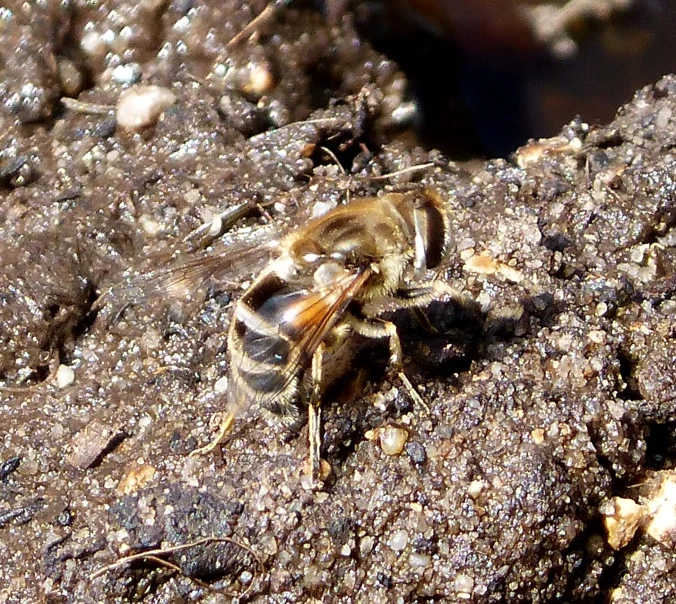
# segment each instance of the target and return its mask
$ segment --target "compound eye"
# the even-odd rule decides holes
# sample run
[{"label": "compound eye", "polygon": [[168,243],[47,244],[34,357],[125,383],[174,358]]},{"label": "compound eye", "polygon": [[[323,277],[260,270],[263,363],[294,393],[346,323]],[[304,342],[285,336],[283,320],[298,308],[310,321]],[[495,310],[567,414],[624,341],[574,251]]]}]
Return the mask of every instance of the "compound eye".
[{"label": "compound eye", "polygon": [[427,204],[415,210],[414,209],[415,239],[416,269],[421,270],[434,268],[439,265],[445,253],[446,247],[446,220],[440,209],[431,204]]}]

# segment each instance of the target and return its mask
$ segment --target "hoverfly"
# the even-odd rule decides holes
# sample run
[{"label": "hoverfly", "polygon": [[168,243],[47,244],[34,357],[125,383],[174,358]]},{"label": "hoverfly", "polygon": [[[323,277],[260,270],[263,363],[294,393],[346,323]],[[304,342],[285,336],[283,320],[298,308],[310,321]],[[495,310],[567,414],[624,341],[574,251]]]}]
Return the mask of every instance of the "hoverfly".
[{"label": "hoverfly", "polygon": [[389,363],[415,402],[426,406],[402,370],[401,342],[394,324],[381,318],[383,314],[402,308],[418,309],[450,292],[450,288],[439,281],[424,281],[425,270],[438,267],[449,247],[450,229],[442,198],[436,190],[427,188],[404,192],[388,192],[381,196],[358,198],[336,208],[277,239],[272,239],[235,256],[231,251],[198,256],[150,275],[114,292],[119,298],[139,299],[193,288],[216,274],[240,269],[250,260],[268,262],[234,306],[227,339],[229,374],[226,413],[218,435],[211,444],[191,454],[203,454],[215,448],[230,430],[236,418],[254,405],[292,424],[298,417],[300,406],[307,406],[310,447],[310,470],[313,482],[320,476],[320,403],[324,386],[337,377],[335,367],[345,367],[354,333],[372,339],[389,339]]}]

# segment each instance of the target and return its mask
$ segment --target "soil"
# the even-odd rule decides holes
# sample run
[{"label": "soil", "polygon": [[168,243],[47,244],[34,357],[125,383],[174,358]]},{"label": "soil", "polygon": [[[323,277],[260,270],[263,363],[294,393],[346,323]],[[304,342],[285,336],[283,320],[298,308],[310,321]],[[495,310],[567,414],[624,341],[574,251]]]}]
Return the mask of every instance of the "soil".
[{"label": "soil", "polygon": [[[0,12],[0,550],[0,602],[310,602],[548,602],[559,601],[668,602],[676,599],[674,500],[664,488],[674,464],[676,281],[676,77],[668,76],[636,93],[609,125],[590,127],[579,119],[564,127],[558,138],[525,146],[512,158],[461,165],[418,145],[412,131],[417,111],[398,66],[373,50],[353,27],[349,13],[330,21],[301,2],[279,7],[247,30],[266,2],[148,2],[7,2]],[[434,330],[426,329],[406,312],[393,315],[403,339],[406,371],[430,409],[415,407],[399,381],[386,372],[387,345],[360,352],[370,371],[354,371],[324,401],[324,455],[333,472],[320,492],[306,488],[307,427],[291,430],[254,413],[239,422],[222,447],[204,457],[187,456],[214,435],[228,369],[225,341],[232,301],[252,276],[239,283],[211,282],[180,303],[158,294],[115,309],[100,294],[132,291],[144,274],[191,255],[268,237],[270,229],[290,230],[316,212],[352,198],[419,186],[433,187],[446,201],[454,242],[438,276],[461,293],[425,310]],[[162,106],[149,111],[142,126],[125,128],[120,94],[131,85],[157,85]],[[657,491],[666,529],[654,532],[642,521],[621,540],[607,519],[624,521],[613,502],[632,498],[650,518],[658,518]],[[150,557],[111,566],[124,556],[187,544],[190,548],[160,555],[173,569]],[[219,216],[243,204],[251,210],[221,230]],[[407,440],[402,448],[383,446],[387,430]]]}]

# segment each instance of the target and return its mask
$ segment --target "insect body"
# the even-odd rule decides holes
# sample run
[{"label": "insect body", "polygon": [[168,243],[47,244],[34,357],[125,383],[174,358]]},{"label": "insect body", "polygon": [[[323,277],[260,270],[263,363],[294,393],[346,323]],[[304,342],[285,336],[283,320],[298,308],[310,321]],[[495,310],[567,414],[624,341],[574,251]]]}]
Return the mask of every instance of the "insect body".
[{"label": "insect body", "polygon": [[280,242],[279,252],[236,304],[228,336],[231,375],[228,393],[228,417],[234,418],[253,403],[290,421],[297,418],[299,397],[310,407],[311,465],[315,473],[319,462],[319,403],[325,354],[329,359],[336,350],[349,344],[350,333],[357,333],[370,338],[389,338],[391,363],[415,398],[421,400],[401,370],[401,348],[395,325],[378,318],[382,313],[404,307],[420,307],[447,291],[438,282],[420,283],[425,270],[439,265],[448,246],[449,228],[442,202],[436,191],[428,190],[358,199],[331,211],[288,235]]},{"label": "insect body", "polygon": [[[336,377],[336,360],[348,354],[354,333],[370,338],[389,338],[390,365],[397,373],[412,397],[420,404],[424,404],[402,371],[401,346],[395,325],[380,318],[384,313],[403,308],[418,308],[447,293],[449,289],[438,281],[423,282],[425,271],[439,265],[449,245],[449,224],[439,195],[433,188],[357,199],[309,222],[266,248],[269,262],[235,305],[228,334],[229,374],[227,412],[218,437],[208,446],[192,453],[200,454],[213,449],[229,430],[235,420],[253,404],[291,423],[299,416],[299,403],[309,406],[310,460],[313,479],[319,474],[320,424],[320,398],[328,377]],[[227,269],[233,258],[225,254],[189,260],[174,271],[149,280],[141,289],[175,289],[177,285],[185,286]],[[253,256],[261,257],[260,250],[253,250]]]}]

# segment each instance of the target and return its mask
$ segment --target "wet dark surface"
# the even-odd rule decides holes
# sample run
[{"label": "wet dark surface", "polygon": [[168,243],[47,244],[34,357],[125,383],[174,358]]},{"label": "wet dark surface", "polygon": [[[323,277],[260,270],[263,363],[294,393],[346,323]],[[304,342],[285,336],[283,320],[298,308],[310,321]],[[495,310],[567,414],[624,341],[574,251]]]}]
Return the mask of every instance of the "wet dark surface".
[{"label": "wet dark surface", "polygon": [[[232,541],[200,544],[171,559],[183,572],[258,602],[428,602],[466,598],[476,602],[626,601],[668,602],[675,591],[673,548],[639,530],[618,552],[608,546],[600,509],[611,498],[651,498],[634,487],[673,468],[674,384],[676,156],[676,79],[670,76],[638,92],[608,126],[589,129],[581,120],[563,128],[560,141],[518,152],[514,162],[497,160],[466,168],[413,144],[408,128],[405,79],[395,65],[363,43],[346,18],[331,26],[303,6],[282,8],[259,27],[257,37],[226,45],[266,4],[231,0],[212,7],[196,3],[43,4],[26,14],[26,3],[13,3],[3,17],[0,131],[0,602],[126,602],[229,601],[150,559],[93,574],[125,555],[218,537]],[[245,201],[258,206],[216,245],[250,229],[253,240],[271,224],[290,229],[321,205],[419,183],[436,188],[447,202],[454,242],[440,277],[463,292],[458,299],[432,305],[427,314],[439,332],[429,334],[405,313],[399,316],[408,374],[431,410],[414,408],[400,382],[382,377],[386,346],[359,353],[377,370],[349,377],[355,382],[324,400],[324,455],[334,471],[322,492],[306,490],[301,479],[307,448],[306,427],[298,434],[255,415],[241,421],[221,448],[204,458],[187,454],[213,436],[213,416],[224,408],[217,381],[228,372],[225,343],[231,305],[239,287],[215,283],[180,305],[156,298],[128,307],[112,322],[110,308],[91,310],[97,295],[122,279],[155,268],[175,251],[199,246],[182,240],[218,214]],[[133,131],[117,126],[114,111],[120,94],[135,78],[170,89],[176,98],[148,128]],[[390,424],[405,428],[408,439],[401,455],[389,456],[365,433]],[[67,93],[90,105],[67,109],[58,99]],[[115,71],[115,58],[136,68]],[[424,163],[426,167],[382,177]]]}]

